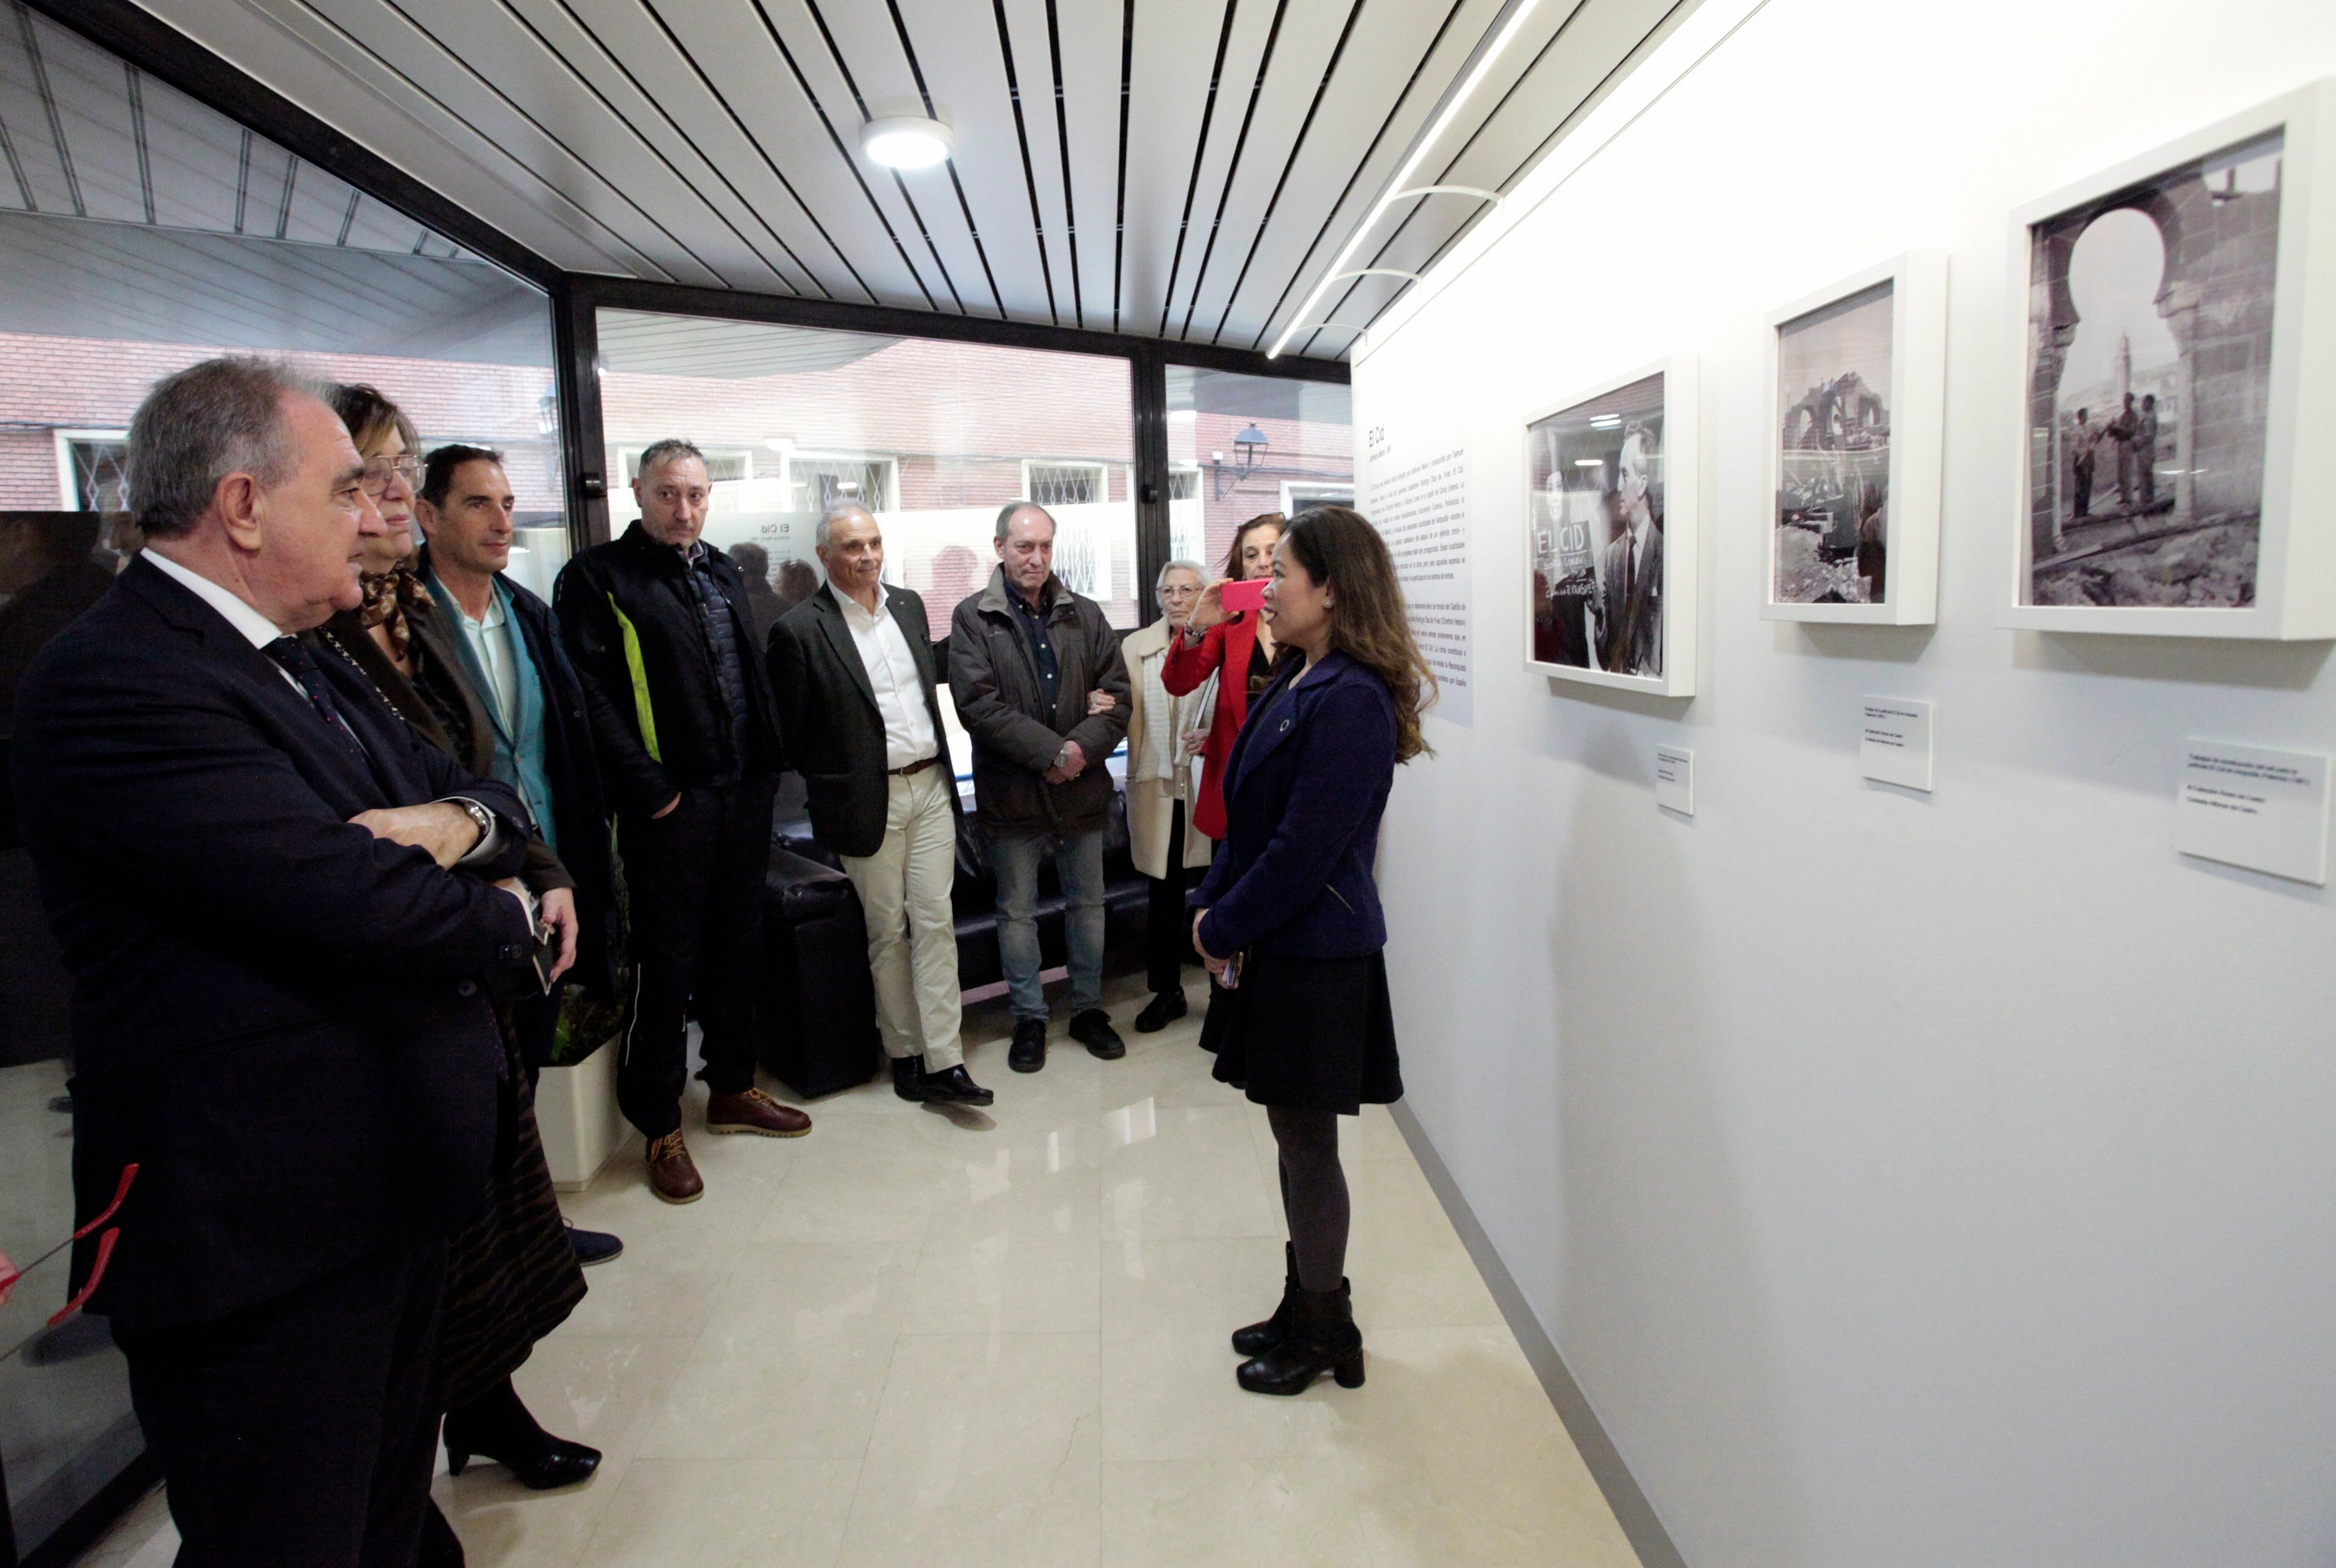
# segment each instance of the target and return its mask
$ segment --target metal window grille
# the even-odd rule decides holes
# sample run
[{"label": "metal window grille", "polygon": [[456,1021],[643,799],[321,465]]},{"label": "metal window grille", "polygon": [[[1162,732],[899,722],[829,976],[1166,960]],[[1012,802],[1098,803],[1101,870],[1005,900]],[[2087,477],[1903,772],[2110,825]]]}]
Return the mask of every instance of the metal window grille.
[{"label": "metal window grille", "polygon": [[73,509],[98,511],[128,511],[126,462],[126,441],[75,438],[69,442],[73,490]]},{"label": "metal window grille", "polygon": [[1105,472],[1102,465],[1030,463],[1027,470],[1027,497],[1041,506],[1099,503],[1106,499]]},{"label": "metal window grille", "polygon": [[893,510],[891,463],[879,460],[794,457],[790,463],[790,478],[798,492],[798,510],[815,513],[839,500],[855,500],[875,513]]}]

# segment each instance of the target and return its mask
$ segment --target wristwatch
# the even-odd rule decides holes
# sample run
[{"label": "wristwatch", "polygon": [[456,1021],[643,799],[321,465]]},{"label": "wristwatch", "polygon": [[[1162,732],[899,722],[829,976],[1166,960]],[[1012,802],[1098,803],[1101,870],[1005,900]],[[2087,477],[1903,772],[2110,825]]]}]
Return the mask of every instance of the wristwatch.
[{"label": "wristwatch", "polygon": [[472,851],[486,843],[493,834],[496,820],[492,813],[477,802],[464,797],[455,797],[452,803],[461,807],[479,830],[479,838],[472,847]]}]

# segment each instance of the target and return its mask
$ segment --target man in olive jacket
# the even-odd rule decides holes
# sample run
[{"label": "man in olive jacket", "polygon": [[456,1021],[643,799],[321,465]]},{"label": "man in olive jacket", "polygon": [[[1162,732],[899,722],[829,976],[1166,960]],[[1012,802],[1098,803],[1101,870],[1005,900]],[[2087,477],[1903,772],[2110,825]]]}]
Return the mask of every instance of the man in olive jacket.
[{"label": "man in olive jacket", "polygon": [[1051,572],[1055,520],[1036,503],[1016,501],[998,512],[996,543],[1001,564],[982,593],[960,603],[952,619],[949,682],[960,721],[973,741],[977,813],[998,884],[999,949],[1016,1024],[1008,1061],[1015,1071],[1034,1072],[1044,1066],[1048,1018],[1036,920],[1037,870],[1041,855],[1052,850],[1066,901],[1072,1037],[1105,1060],[1124,1056],[1124,1047],[1100,1005],[1105,920],[1102,838],[1114,786],[1104,763],[1125,735],[1130,690],[1115,633],[1097,603],[1076,593]]}]

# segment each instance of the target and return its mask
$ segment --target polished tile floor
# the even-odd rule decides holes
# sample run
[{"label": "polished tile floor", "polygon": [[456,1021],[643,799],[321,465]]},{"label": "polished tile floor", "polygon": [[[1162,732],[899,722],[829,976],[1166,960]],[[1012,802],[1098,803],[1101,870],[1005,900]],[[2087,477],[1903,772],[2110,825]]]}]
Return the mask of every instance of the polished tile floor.
[{"label": "polished tile floor", "polygon": [[[708,1193],[690,1207],[663,1206],[642,1186],[637,1146],[568,1203],[573,1219],[624,1236],[626,1255],[592,1271],[590,1296],[518,1375],[521,1392],[547,1427],[606,1450],[595,1481],[564,1494],[528,1494],[493,1466],[436,1483],[473,1564],[562,1568],[762,1565],[1331,1564],[1627,1568],[1636,1561],[1395,1125],[1379,1107],[1342,1126],[1357,1224],[1348,1266],[1368,1353],[1367,1387],[1277,1400],[1240,1392],[1225,1334],[1270,1308],[1280,1288],[1282,1232],[1264,1114],[1209,1076],[1194,1016],[1156,1037],[1131,1032],[1141,993],[1122,988],[1111,1008],[1132,1048],[1124,1061],[1103,1064],[1060,1037],[1040,1076],[1006,1069],[1002,1007],[968,1010],[970,1065],[999,1096],[993,1111],[944,1113],[899,1101],[883,1083],[818,1103],[813,1134],[793,1141],[692,1135]],[[151,1504],[88,1561],[153,1568],[167,1562],[167,1522]]]}]

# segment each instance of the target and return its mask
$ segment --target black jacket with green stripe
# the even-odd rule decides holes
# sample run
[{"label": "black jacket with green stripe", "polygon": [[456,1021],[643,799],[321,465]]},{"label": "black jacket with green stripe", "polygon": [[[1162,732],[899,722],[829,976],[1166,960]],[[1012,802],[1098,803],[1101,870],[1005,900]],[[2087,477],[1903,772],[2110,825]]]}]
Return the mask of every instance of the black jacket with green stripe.
[{"label": "black jacket with green stripe", "polygon": [[714,658],[680,550],[655,541],[637,521],[621,537],[578,554],[561,571],[555,593],[558,619],[577,674],[604,699],[589,705],[603,780],[613,803],[626,813],[654,813],[682,790],[746,777],[774,776],[785,765],[770,688],[755,643],[742,577],[721,551],[709,550],[711,574],[731,609],[748,710],[745,756],[738,756]]}]

